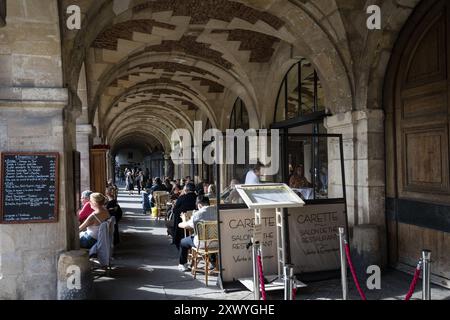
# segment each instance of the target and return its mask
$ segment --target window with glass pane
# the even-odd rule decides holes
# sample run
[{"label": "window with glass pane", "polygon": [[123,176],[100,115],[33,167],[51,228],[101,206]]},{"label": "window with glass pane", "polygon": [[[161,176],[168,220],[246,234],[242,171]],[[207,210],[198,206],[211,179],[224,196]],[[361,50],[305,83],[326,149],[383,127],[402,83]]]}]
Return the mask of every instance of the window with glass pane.
[{"label": "window with glass pane", "polygon": [[338,137],[332,136],[318,136],[309,134],[295,133],[289,133],[286,154],[289,173],[285,182],[305,200],[330,199],[343,199],[342,173],[340,147],[340,142]]},{"label": "window with glass pane", "polygon": [[281,84],[277,98],[274,117],[276,122],[280,122],[286,120],[295,118],[315,112],[325,110],[324,99],[324,92],[316,71],[310,62],[305,59],[302,59],[293,65],[286,74]]},{"label": "window with glass pane", "polygon": [[[222,201],[226,203],[243,203],[234,188],[234,185],[244,183],[245,177],[249,167],[249,152],[248,141],[246,138],[245,147],[245,163],[239,165],[237,151],[234,155],[234,164],[227,165],[227,178],[226,185],[227,187],[222,194]],[[239,98],[235,101],[230,118],[230,122],[229,129],[235,129],[233,130],[241,129],[245,132],[250,128],[248,112],[244,102]],[[235,139],[235,149],[237,145],[237,139]]]}]

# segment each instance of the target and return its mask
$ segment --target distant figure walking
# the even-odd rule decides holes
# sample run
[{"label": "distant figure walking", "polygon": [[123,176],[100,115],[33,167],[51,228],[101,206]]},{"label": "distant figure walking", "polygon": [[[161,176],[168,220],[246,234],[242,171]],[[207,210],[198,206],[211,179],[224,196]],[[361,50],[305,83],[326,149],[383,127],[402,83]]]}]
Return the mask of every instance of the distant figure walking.
[{"label": "distant figure walking", "polygon": [[126,189],[129,193],[129,195],[135,194],[134,193],[134,175],[132,171],[128,171],[126,174]]},{"label": "distant figure walking", "polygon": [[142,171],[139,171],[138,175],[136,177],[136,184],[138,191],[139,196],[141,194],[141,190],[143,187],[142,185],[144,181],[144,176]]}]

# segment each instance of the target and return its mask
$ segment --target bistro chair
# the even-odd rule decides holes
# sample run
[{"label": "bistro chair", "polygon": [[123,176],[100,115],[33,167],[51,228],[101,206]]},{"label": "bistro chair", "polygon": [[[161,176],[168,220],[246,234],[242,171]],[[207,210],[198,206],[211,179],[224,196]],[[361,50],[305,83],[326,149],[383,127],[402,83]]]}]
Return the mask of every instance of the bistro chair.
[{"label": "bistro chair", "polygon": [[165,191],[155,191],[154,190],[153,195],[155,198],[155,205],[157,209],[157,213],[156,220],[159,220],[160,217],[164,216],[165,220],[167,220],[167,202],[169,201],[170,197],[170,196],[169,192]]},{"label": "bistro chair", "polygon": [[209,199],[210,205],[211,206],[217,206],[217,198],[211,198]]},{"label": "bistro chair", "polygon": [[[184,228],[184,237],[186,237],[191,236],[194,230],[190,228]],[[191,268],[193,263],[192,256],[192,249],[188,250],[188,264],[192,265],[191,266]],[[193,210],[185,212],[186,221],[190,220],[192,217],[194,211]]]},{"label": "bistro chair", "polygon": [[[209,268],[210,256],[214,254],[218,256],[219,252],[218,225],[217,221],[199,221],[196,225],[196,234],[199,240],[198,247],[192,247],[192,259],[193,263],[192,272],[195,280],[197,272],[205,272],[205,278],[206,286],[208,286],[208,280]],[[198,267],[198,266],[200,261],[204,261],[204,269]],[[215,263],[218,264],[218,258]],[[215,269],[211,272],[217,272]]]}]

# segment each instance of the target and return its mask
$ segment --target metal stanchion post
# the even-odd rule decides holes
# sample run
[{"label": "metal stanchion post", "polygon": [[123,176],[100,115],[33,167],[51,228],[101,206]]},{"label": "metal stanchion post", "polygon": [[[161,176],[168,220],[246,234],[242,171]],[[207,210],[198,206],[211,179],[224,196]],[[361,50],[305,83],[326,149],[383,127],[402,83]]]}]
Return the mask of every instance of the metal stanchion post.
[{"label": "metal stanchion post", "polygon": [[259,271],[257,261],[257,257],[260,251],[260,243],[258,242],[254,242],[252,248],[253,274],[254,294],[254,299],[259,301],[260,299],[260,290]]},{"label": "metal stanchion post", "polygon": [[284,280],[284,300],[293,300],[293,296],[292,291],[293,293],[294,279],[293,266],[288,264],[287,264],[285,265],[284,266],[284,276],[283,274]]},{"label": "metal stanchion post", "polygon": [[423,270],[423,286],[422,299],[425,300],[431,300],[431,288],[430,284],[431,266],[431,259],[430,261],[431,255],[431,251],[427,250],[423,250],[422,252]]},{"label": "metal stanchion post", "polygon": [[347,276],[347,265],[345,251],[345,229],[343,228],[339,228],[339,233],[340,251],[341,273],[341,280],[342,288],[343,300],[347,300],[348,291]]}]

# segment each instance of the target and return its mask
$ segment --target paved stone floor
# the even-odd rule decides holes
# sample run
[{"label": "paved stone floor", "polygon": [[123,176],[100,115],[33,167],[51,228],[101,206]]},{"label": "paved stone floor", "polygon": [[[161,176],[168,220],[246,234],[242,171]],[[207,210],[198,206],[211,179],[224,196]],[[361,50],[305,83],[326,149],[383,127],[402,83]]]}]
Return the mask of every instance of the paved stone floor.
[{"label": "paved stone floor", "polygon": [[[171,243],[164,225],[164,220],[156,221],[148,215],[144,216],[141,209],[140,197],[136,195],[130,197],[126,192],[121,192],[118,200],[124,211],[124,216],[120,224],[121,238],[121,244],[115,250],[113,267],[108,276],[99,272],[95,274],[95,298],[100,299],[115,299],[119,300],[138,299],[165,300],[176,299],[180,300],[193,299],[216,299],[249,300],[253,299],[253,294],[245,289],[228,293],[224,293],[216,284],[217,277],[211,277],[207,288],[202,273],[195,280],[189,272],[181,272],[177,269],[178,261],[178,251]],[[366,291],[367,299],[372,300],[388,299],[393,300],[401,300],[408,290],[411,279],[411,275],[392,270],[384,273],[382,277],[382,290]],[[340,279],[334,279],[315,283],[310,282],[306,288],[299,289],[297,299],[304,300],[333,300],[341,298]],[[450,300],[450,291],[441,287],[432,286],[432,298]],[[349,278],[349,298],[359,300],[358,294]],[[270,292],[267,299],[282,299],[282,292]],[[421,284],[419,283],[412,299],[421,299]]]}]

